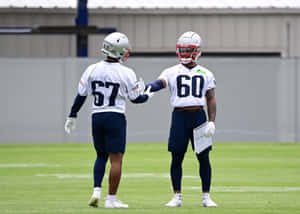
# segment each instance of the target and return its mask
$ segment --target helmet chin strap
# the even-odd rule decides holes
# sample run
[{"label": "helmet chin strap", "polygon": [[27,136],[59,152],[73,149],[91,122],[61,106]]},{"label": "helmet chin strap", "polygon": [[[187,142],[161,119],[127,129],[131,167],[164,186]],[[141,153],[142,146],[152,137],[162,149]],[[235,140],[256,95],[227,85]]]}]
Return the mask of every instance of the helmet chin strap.
[{"label": "helmet chin strap", "polygon": [[112,62],[119,62],[119,59],[111,57],[107,55],[106,58],[107,61]]}]

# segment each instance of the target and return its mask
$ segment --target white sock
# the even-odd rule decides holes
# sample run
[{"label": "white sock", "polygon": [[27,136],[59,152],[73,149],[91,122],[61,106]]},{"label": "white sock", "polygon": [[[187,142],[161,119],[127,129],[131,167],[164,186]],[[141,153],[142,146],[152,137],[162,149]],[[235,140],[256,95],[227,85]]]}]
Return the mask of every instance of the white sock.
[{"label": "white sock", "polygon": [[210,194],[208,192],[204,192],[206,193],[203,193],[203,199],[207,199],[210,198]]},{"label": "white sock", "polygon": [[92,197],[96,198],[100,198],[101,196],[101,187],[95,187],[93,193]]},{"label": "white sock", "polygon": [[108,195],[107,198],[107,200],[115,201],[116,199],[116,195]]},{"label": "white sock", "polygon": [[175,195],[173,195],[177,198],[181,199],[182,195],[181,197],[181,193],[175,193]]}]

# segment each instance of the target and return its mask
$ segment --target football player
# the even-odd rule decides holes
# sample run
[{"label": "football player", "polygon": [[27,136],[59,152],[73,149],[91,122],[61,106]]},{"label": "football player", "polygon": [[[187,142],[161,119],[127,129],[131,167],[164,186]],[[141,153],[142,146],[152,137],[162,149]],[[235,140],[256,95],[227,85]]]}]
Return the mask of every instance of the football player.
[{"label": "football player", "polygon": [[[172,200],[165,205],[169,207],[175,207],[182,206],[181,186],[182,174],[182,165],[185,153],[190,139],[194,150],[194,141],[193,130],[201,125],[207,123],[204,133],[205,137],[211,137],[215,132],[216,104],[215,92],[216,82],[213,74],[206,68],[197,64],[197,60],[201,53],[201,45],[202,41],[200,36],[194,32],[186,32],[178,38],[176,49],[176,54],[180,63],[163,71],[156,81],[147,84],[145,88],[151,87],[151,92],[155,92],[167,87],[170,87],[171,97],[171,104],[174,108],[172,115],[172,119],[170,133],[168,143],[168,151],[170,151],[172,159],[170,169],[171,178],[174,194]],[[200,165],[199,172],[202,183],[203,200],[201,204],[205,207],[217,207],[216,203],[209,196],[211,181],[211,167],[209,157],[209,153],[212,148],[210,145],[203,151],[196,155]],[[205,104],[207,108],[208,122],[204,108]]]},{"label": "football player", "polygon": [[78,86],[78,93],[72,106],[71,111],[65,123],[65,132],[70,133],[75,127],[77,114],[84,103],[88,95],[94,95],[94,100],[92,110],[92,133],[94,146],[97,156],[94,166],[94,190],[91,198],[88,203],[90,206],[97,207],[101,196],[101,187],[107,161],[109,157],[111,165],[109,177],[109,192],[104,205],[105,208],[127,208],[128,205],[118,200],[116,196],[121,176],[122,162],[123,155],[125,151],[126,141],[126,128],[125,107],[125,97],[134,103],[144,103],[154,94],[150,90],[144,91],[145,87],[143,80],[138,81],[133,70],[121,64],[127,60],[131,49],[129,41],[126,35],[115,31],[104,38],[102,51],[106,56],[106,60],[90,65],[85,71],[82,76]]}]

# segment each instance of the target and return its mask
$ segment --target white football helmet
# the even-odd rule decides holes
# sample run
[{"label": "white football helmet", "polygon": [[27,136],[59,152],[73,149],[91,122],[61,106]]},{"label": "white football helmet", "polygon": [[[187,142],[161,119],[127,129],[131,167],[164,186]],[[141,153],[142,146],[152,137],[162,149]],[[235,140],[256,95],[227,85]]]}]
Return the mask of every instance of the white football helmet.
[{"label": "white football helmet", "polygon": [[184,64],[187,64],[191,62],[196,62],[198,58],[201,54],[200,45],[201,47],[202,40],[200,36],[197,33],[190,31],[183,33],[179,38],[177,42],[176,49],[176,53],[180,62]]},{"label": "white football helmet", "polygon": [[118,32],[115,32],[110,34],[105,37],[103,42],[103,46],[101,50],[104,54],[112,58],[118,59],[121,62],[125,62],[127,59],[131,50],[130,44],[128,39],[126,35]]}]

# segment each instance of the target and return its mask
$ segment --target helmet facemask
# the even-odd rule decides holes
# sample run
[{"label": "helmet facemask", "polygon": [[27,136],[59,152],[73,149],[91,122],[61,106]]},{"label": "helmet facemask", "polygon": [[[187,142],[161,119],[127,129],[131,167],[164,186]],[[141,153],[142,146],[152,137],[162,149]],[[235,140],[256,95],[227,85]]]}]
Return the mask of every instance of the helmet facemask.
[{"label": "helmet facemask", "polygon": [[200,48],[199,46],[193,45],[185,45],[177,44],[176,47],[176,53],[180,62],[184,64],[188,64],[188,63],[197,61],[197,60],[201,53]]},{"label": "helmet facemask", "polygon": [[125,48],[124,47],[122,52],[120,52],[120,59],[118,60],[122,60],[119,62],[125,62],[128,58],[130,54],[131,48],[126,48],[128,49]]}]

